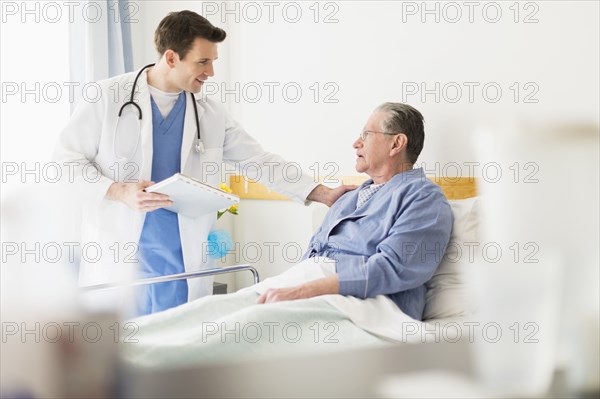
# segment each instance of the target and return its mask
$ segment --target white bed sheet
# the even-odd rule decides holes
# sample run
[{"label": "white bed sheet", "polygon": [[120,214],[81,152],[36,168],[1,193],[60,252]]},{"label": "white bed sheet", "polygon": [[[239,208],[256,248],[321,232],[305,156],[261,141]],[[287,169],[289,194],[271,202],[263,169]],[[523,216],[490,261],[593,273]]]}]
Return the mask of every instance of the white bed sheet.
[{"label": "white bed sheet", "polygon": [[284,273],[232,294],[206,297],[170,310],[132,320],[139,329],[133,338],[136,342],[122,343],[122,357],[125,362],[142,367],[171,367],[288,355],[293,354],[322,353],[397,344],[428,342],[438,342],[442,339],[457,335],[444,330],[444,321],[431,321],[424,323],[413,319],[406,315],[385,295],[363,300],[354,297],[337,295],[326,295],[303,300],[281,302],[263,305],[255,304],[259,294],[271,287],[283,287],[292,286],[327,276],[335,272],[335,263],[328,258],[311,258],[296,265]]}]

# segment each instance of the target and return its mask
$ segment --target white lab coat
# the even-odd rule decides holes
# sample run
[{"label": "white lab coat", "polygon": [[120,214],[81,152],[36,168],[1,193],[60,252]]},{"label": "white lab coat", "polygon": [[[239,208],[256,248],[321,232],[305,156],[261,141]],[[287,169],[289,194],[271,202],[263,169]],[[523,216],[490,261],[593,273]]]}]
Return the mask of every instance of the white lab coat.
[{"label": "white lab coat", "polygon": [[[120,123],[117,139],[117,155],[132,157],[128,159],[120,159],[115,155],[114,142],[119,110],[124,102],[128,101],[136,71],[99,82],[103,94],[97,102],[85,102],[77,108],[69,122],[62,132],[53,159],[65,166],[65,173],[84,200],[81,243],[83,251],[80,264],[80,285],[90,285],[116,281],[131,276],[137,262],[134,254],[144,223],[145,213],[133,210],[123,203],[106,199],[105,194],[113,181],[128,182],[151,179],[153,149],[152,138],[152,110],[145,70],[139,78],[135,98],[143,113],[139,128],[125,131]],[[260,182],[297,201],[304,201],[317,184],[305,173],[297,183],[284,181],[282,170],[286,162],[277,155],[268,153],[231,118],[221,104],[197,94],[196,99],[205,152],[199,155],[194,149],[196,129],[194,109],[190,95],[186,93],[186,111],[181,153],[181,172],[217,187],[220,181],[220,169],[222,161],[234,164],[242,171],[244,165],[251,162],[262,166]],[[211,261],[206,255],[206,238],[216,219],[213,213],[194,219],[179,215],[179,223],[185,271],[195,271],[211,267]],[[189,300],[212,293],[212,278],[188,280]],[[137,120],[137,112],[134,106],[127,106],[123,114],[132,113]],[[137,136],[142,132],[136,149]],[[95,162],[96,168],[91,167],[90,162]],[[98,247],[101,253],[98,259]]]}]

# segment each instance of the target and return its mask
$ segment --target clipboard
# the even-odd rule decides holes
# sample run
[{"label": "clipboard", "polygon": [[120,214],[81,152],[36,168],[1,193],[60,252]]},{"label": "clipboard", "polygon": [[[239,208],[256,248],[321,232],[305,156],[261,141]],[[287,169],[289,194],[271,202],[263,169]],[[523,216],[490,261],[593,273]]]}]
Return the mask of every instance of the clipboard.
[{"label": "clipboard", "polygon": [[173,204],[164,208],[177,213],[191,218],[195,218],[224,209],[239,203],[240,199],[239,197],[191,178],[180,173],[177,173],[172,176],[145,189],[146,192],[158,193],[168,195]]}]

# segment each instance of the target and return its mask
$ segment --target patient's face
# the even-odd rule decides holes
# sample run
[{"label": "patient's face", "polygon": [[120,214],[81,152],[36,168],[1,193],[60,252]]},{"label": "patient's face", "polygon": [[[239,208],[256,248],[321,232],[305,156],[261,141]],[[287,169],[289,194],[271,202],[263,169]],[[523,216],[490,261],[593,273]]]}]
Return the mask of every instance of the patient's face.
[{"label": "patient's face", "polygon": [[[366,173],[372,178],[383,175],[390,159],[390,151],[392,143],[391,139],[393,136],[377,133],[368,133],[365,140],[358,138],[353,144],[353,148],[355,148],[357,156],[355,168],[360,173]],[[362,130],[383,132],[381,122],[386,118],[386,112],[376,112],[371,115]]]}]

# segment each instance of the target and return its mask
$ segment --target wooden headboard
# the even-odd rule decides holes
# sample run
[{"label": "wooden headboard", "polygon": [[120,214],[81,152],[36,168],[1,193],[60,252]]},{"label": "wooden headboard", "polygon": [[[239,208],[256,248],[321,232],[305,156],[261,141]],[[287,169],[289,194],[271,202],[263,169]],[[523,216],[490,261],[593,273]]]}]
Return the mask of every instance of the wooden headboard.
[{"label": "wooden headboard", "polygon": [[[271,190],[260,184],[252,181],[247,182],[243,176],[236,175],[230,177],[230,186],[234,193],[243,199],[272,200],[289,200],[289,198]],[[477,192],[476,185],[476,179],[472,177],[467,178],[457,177],[429,177],[432,181],[440,186],[447,198],[452,200],[469,198],[476,196]],[[346,176],[344,177],[339,177],[343,184],[352,184],[359,185],[369,178],[366,176]]]}]

